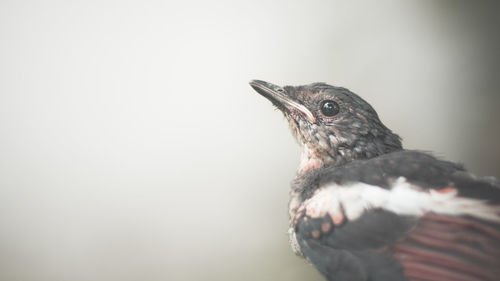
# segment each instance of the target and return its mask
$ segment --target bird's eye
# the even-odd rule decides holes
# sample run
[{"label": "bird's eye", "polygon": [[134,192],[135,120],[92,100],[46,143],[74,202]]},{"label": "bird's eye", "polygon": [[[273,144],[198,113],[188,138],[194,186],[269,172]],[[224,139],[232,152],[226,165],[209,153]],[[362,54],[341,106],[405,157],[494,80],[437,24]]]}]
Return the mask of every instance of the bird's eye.
[{"label": "bird's eye", "polygon": [[321,105],[321,110],[322,114],[328,117],[331,117],[335,115],[339,112],[339,106],[336,102],[329,100],[325,100],[327,101],[323,101]]}]

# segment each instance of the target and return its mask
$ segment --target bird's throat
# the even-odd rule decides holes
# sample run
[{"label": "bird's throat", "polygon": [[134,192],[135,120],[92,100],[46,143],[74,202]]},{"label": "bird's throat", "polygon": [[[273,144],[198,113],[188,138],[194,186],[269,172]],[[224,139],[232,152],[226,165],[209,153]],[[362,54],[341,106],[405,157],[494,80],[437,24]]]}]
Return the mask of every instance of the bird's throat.
[{"label": "bird's throat", "polygon": [[301,156],[301,161],[298,169],[297,174],[299,177],[305,174],[319,169],[325,165],[327,161],[326,162],[323,156],[322,158],[322,154],[317,151],[311,149],[306,145],[304,145]]},{"label": "bird's throat", "polygon": [[301,163],[298,170],[298,174],[301,175],[318,169],[322,167],[324,163],[323,162],[321,159],[317,158],[312,158],[308,159],[304,160],[306,161],[301,161]]}]

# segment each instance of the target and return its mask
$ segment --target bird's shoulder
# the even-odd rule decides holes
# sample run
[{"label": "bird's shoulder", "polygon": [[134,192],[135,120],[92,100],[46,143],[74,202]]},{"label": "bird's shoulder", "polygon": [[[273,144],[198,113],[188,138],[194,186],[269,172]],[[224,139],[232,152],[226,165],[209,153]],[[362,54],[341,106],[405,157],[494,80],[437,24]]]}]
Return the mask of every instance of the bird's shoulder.
[{"label": "bird's shoulder", "polygon": [[302,200],[309,198],[320,188],[330,184],[345,185],[359,182],[380,187],[389,190],[399,178],[403,178],[408,182],[424,189],[442,189],[452,186],[459,192],[460,196],[475,198],[500,203],[500,183],[494,177],[479,177],[467,171],[463,165],[440,159],[428,152],[412,150],[401,150],[368,159],[355,160],[340,166],[327,166],[301,176],[295,184],[295,189]]}]

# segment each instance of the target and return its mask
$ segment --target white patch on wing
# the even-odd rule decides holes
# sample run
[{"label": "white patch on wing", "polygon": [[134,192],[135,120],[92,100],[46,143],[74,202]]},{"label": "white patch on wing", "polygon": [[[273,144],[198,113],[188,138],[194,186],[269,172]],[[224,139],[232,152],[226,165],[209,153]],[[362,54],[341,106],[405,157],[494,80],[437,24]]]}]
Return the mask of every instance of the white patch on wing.
[{"label": "white patch on wing", "polygon": [[300,209],[304,209],[307,215],[313,218],[319,218],[329,214],[334,222],[341,222],[345,217],[349,220],[354,220],[360,217],[366,210],[373,209],[384,209],[401,215],[420,216],[427,212],[450,215],[466,215],[490,221],[500,222],[500,206],[496,205],[490,205],[481,200],[456,196],[458,195],[454,188],[444,193],[436,190],[424,190],[407,182],[405,178],[401,177],[392,185],[391,189],[385,189],[378,186],[370,185],[362,183],[355,183],[350,185],[342,186],[334,184],[325,186],[318,189],[312,197],[304,202]]}]

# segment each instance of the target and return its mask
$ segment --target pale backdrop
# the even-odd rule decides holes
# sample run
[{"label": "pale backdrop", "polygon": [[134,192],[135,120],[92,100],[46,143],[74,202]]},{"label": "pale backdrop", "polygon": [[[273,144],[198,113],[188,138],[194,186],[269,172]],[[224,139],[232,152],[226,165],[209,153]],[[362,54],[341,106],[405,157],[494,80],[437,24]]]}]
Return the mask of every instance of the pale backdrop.
[{"label": "pale backdrop", "polygon": [[284,118],[246,84],[250,79],[261,79],[280,84],[300,84],[320,81],[349,88],[371,102],[386,125],[402,135],[407,147],[436,151],[437,155],[465,163],[477,174],[499,176],[499,72],[498,4],[478,1],[128,1],[0,1],[0,280],[33,281],[256,280],[268,281],[323,280],[315,270],[292,254],[286,241],[288,186],[299,160],[299,150],[288,131]]}]

